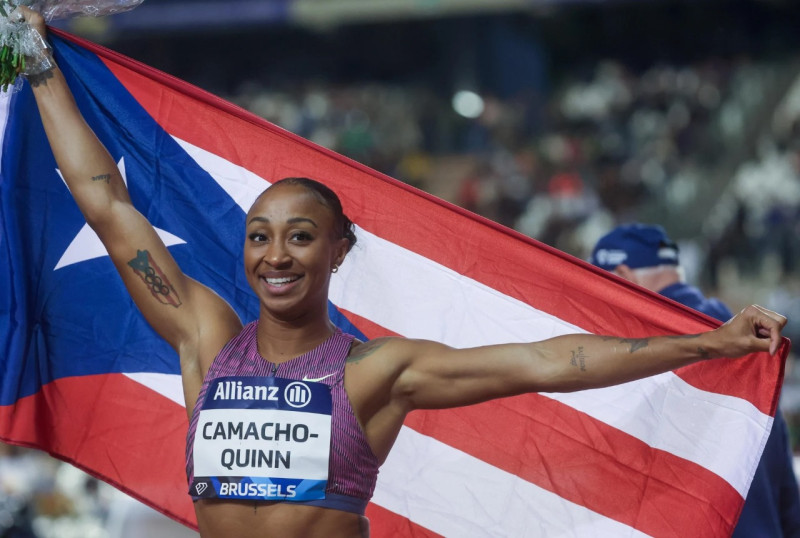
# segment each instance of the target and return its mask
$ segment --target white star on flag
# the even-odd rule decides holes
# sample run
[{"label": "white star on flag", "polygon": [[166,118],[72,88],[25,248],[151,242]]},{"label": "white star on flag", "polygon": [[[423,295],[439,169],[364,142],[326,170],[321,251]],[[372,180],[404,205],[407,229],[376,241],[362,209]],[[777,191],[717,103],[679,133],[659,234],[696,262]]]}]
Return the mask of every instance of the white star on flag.
[{"label": "white star on flag", "polygon": [[[67,248],[55,267],[54,270],[73,264],[108,255],[106,248],[104,247],[96,233],[90,228],[88,224],[84,224],[83,226]],[[184,240],[159,228],[155,228],[157,233],[167,247],[179,244],[185,244]],[[124,183],[127,187],[127,180],[124,162],[124,157],[121,157],[117,166],[119,170]],[[55,170],[64,182],[63,176],[59,169]]]}]

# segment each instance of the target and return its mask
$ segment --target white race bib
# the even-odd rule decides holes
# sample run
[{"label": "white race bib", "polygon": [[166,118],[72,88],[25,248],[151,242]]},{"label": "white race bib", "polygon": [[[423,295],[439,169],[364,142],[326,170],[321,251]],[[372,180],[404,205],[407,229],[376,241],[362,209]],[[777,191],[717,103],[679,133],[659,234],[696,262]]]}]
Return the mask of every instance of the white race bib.
[{"label": "white race bib", "polygon": [[189,488],[194,497],[282,501],[305,501],[325,498],[330,451],[332,399],[330,387],[322,383],[271,377],[223,377],[210,382],[198,419],[193,448],[195,478]]}]

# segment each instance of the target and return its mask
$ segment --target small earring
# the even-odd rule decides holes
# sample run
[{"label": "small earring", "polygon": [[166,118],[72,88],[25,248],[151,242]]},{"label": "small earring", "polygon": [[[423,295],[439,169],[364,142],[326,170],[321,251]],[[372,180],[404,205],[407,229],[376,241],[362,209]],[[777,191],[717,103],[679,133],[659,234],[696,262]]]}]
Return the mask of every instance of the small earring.
[{"label": "small earring", "polygon": [[333,268],[331,270],[332,273],[337,273],[339,268],[338,264],[334,264]]}]

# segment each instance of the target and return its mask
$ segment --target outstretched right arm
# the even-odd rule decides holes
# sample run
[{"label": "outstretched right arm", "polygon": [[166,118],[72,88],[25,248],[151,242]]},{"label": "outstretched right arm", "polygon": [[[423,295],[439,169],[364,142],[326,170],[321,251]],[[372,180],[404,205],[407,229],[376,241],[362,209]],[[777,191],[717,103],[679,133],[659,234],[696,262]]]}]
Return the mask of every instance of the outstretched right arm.
[{"label": "outstretched right arm", "polygon": [[[133,206],[124,183],[114,160],[82,117],[61,71],[56,67],[41,74],[28,77],[40,112],[45,131],[62,175],[85,218],[101,239],[133,299],[151,326],[179,353],[187,407],[191,411],[206,371],[219,349],[241,329],[241,322],[228,304],[211,290],[185,275],[178,266],[151,224]],[[25,8],[18,8],[28,22],[44,36],[46,30],[40,14]]]}]

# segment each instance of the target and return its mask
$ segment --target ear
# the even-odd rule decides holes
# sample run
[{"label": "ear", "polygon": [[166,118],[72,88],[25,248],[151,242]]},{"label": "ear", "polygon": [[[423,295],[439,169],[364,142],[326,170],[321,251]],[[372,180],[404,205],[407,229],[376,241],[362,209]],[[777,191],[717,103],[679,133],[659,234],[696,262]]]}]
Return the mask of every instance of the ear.
[{"label": "ear", "polygon": [[338,266],[342,264],[348,253],[350,245],[349,241],[345,238],[339,238],[335,244],[334,249],[334,254],[333,263]]},{"label": "ear", "polygon": [[621,277],[634,283],[639,284],[634,271],[628,266],[624,264],[619,264],[613,271],[613,273]]}]

